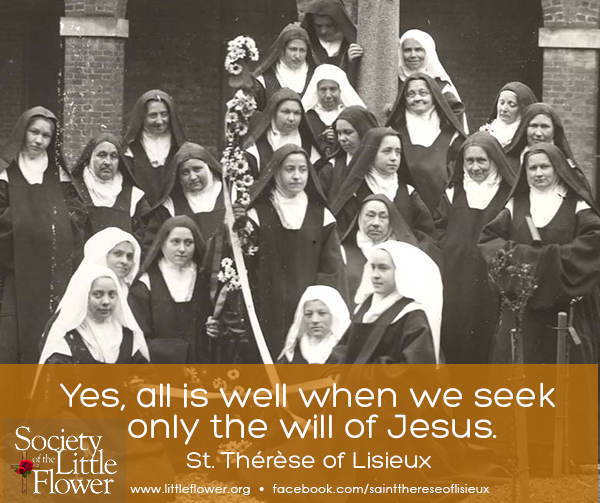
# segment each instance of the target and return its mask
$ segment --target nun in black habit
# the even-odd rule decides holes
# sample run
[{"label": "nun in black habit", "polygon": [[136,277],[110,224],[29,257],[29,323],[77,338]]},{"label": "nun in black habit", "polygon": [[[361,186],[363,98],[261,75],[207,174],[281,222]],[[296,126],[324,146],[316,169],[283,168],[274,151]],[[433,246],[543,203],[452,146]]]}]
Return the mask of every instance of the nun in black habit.
[{"label": "nun in black habit", "polygon": [[330,64],[340,67],[348,76],[350,82],[354,84],[358,76],[358,64],[363,53],[362,47],[356,44],[357,36],[357,26],[352,22],[342,0],[313,0],[306,7],[301,26],[307,31],[310,41],[310,48],[315,65]]},{"label": "nun in black habit", "polygon": [[174,102],[171,96],[160,90],[150,90],[143,94],[137,101],[132,112],[128,127],[123,140],[123,145],[125,149],[125,156],[130,165],[130,169],[139,186],[144,192],[151,208],[156,207],[160,200],[164,198],[167,188],[167,181],[170,176],[168,168],[174,155],[185,140],[185,131],[180,119]]},{"label": "nun in black habit", "polygon": [[19,118],[7,142],[0,151],[0,264],[2,299],[0,323],[0,363],[37,363],[40,355],[38,346],[46,323],[57,306],[66,288],[83,243],[83,224],[86,218],[85,209],[79,202],[64,168],[65,164],[57,144],[58,122],[55,114],[42,107],[35,107],[23,113]]},{"label": "nun in black habit", "polygon": [[349,165],[354,155],[360,146],[362,139],[369,130],[378,126],[377,118],[368,110],[361,106],[356,105],[344,108],[332,125],[336,135],[338,147],[329,157],[323,158],[315,165],[324,194],[327,198],[338,191],[348,172]]},{"label": "nun in black habit", "polygon": [[315,67],[310,50],[310,43],[308,33],[296,23],[291,23],[284,27],[275,41],[263,56],[253,74],[255,81],[253,92],[257,102],[257,110],[263,110],[273,94],[282,88],[287,88],[303,95],[310,80]]},{"label": "nun in black habit", "polygon": [[327,207],[307,152],[295,145],[285,145],[275,152],[269,164],[253,187],[249,209],[246,216],[255,227],[258,237],[258,251],[249,267],[251,283],[258,315],[272,358],[276,359],[281,353],[287,332],[291,325],[299,299],[308,286],[321,284],[335,288],[343,297],[347,297],[347,287],[344,267],[335,219]]},{"label": "nun in black habit", "polygon": [[186,215],[193,219],[198,227],[203,238],[207,242],[223,224],[225,211],[224,202],[222,195],[222,168],[219,162],[204,148],[197,144],[190,142],[184,142],[172,160],[169,169],[169,175],[167,197],[159,210],[164,221],[169,217],[179,215]]},{"label": "nun in black habit", "polygon": [[346,236],[356,220],[361,205],[365,198],[373,194],[382,194],[391,200],[415,236],[421,249],[428,253],[440,266],[442,262],[442,253],[438,246],[438,238],[432,216],[418,193],[398,172],[401,155],[401,143],[399,134],[391,128],[373,128],[366,134],[348,168],[349,172],[338,191],[331,194],[329,201],[333,212],[336,217],[341,236]]},{"label": "nun in black habit", "polygon": [[481,127],[481,129],[488,132],[498,140],[504,149],[509,147],[518,128],[522,120],[526,108],[530,105],[539,101],[531,89],[526,85],[518,81],[514,81],[506,84],[501,88],[494,102],[494,106],[489,118],[489,123]]},{"label": "nun in black habit", "polygon": [[86,226],[86,239],[107,227],[116,227],[124,231],[135,235],[138,240],[143,242],[144,229],[146,225],[142,218],[151,211],[144,193],[139,188],[124,157],[120,142],[115,136],[103,132],[91,139],[86,146],[70,174],[75,188],[80,199],[87,209],[88,219]]},{"label": "nun in black habit", "polygon": [[487,132],[476,132],[464,142],[458,154],[453,178],[441,199],[436,212],[436,225],[440,233],[440,241],[444,251],[444,308],[442,320],[442,348],[448,363],[489,363],[492,342],[499,314],[500,297],[488,282],[487,264],[481,255],[478,246],[481,231],[503,208],[516,177],[498,141]]},{"label": "nun in black habit", "polygon": [[399,90],[398,95],[387,124],[399,132],[402,139],[403,159],[400,171],[407,181],[416,188],[429,210],[433,211],[452,175],[455,156],[466,136],[462,126],[462,114],[456,115],[451,108],[447,100],[434,80],[428,75],[416,72],[405,80]]},{"label": "nun in black habit", "polygon": [[202,266],[205,253],[205,244],[194,221],[189,216],[181,215],[170,218],[163,223],[141,268],[139,278],[131,288],[128,300],[135,317],[147,338],[152,363],[202,363],[207,350],[204,325],[207,317],[208,305],[208,283],[203,274]]},{"label": "nun in black habit", "polygon": [[550,143],[557,146],[581,180],[586,186],[588,191],[592,190],[584,174],[578,166],[568,140],[560,117],[554,108],[550,104],[540,102],[529,105],[525,110],[521,121],[514,135],[512,143],[506,148],[506,154],[513,167],[514,171],[518,171],[526,152],[538,143]]},{"label": "nun in black habit", "polygon": [[[573,314],[569,322],[577,330],[582,343],[571,350],[571,362],[576,363],[597,363],[597,336],[600,331],[600,291],[600,213],[590,192],[557,146],[546,143],[539,143],[531,147],[525,155],[522,166],[505,208],[483,229],[479,246],[488,264],[500,250],[512,253],[511,264],[532,264],[538,286],[528,303],[522,321],[524,363],[556,363],[557,352],[556,315],[561,311],[568,312],[573,304]],[[511,363],[510,331],[513,327],[512,314],[504,311],[493,345],[492,363]],[[526,220],[530,217],[541,238],[541,242],[535,241]],[[508,284],[508,295],[513,294]]]},{"label": "nun in black habit", "polygon": [[269,163],[274,151],[286,144],[294,144],[308,152],[312,163],[317,161],[320,155],[317,149],[315,140],[306,121],[305,113],[300,95],[289,89],[283,88],[273,94],[264,111],[254,115],[249,126],[249,131],[243,143],[243,147],[248,161],[252,176],[256,179]]}]

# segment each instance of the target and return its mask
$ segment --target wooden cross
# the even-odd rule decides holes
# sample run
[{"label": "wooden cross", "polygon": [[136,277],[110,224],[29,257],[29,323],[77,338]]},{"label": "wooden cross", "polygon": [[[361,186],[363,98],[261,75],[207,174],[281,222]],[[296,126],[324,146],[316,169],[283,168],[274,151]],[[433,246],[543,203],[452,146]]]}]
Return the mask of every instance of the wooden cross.
[{"label": "wooden cross", "polygon": [[[22,477],[22,494],[26,494],[27,492],[27,477]],[[33,463],[33,469],[31,470],[39,469],[40,467],[41,466],[37,463]],[[19,464],[10,464],[10,469],[15,469],[19,467]],[[22,452],[22,460],[27,459],[27,452]]]}]

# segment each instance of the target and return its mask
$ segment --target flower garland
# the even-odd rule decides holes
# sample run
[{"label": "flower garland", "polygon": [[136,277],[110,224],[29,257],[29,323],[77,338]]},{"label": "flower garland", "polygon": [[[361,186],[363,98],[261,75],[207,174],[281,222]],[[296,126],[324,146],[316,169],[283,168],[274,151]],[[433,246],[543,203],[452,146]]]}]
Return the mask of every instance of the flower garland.
[{"label": "flower garland", "polygon": [[241,284],[240,279],[234,266],[232,258],[227,257],[222,259],[221,264],[221,268],[219,272],[217,277],[219,282],[224,283],[228,288],[228,290],[237,290],[241,289]]},{"label": "flower garland", "polygon": [[243,65],[238,62],[248,59],[252,61],[258,61],[259,55],[255,42],[251,37],[239,36],[233,40],[228,42],[228,49],[225,61],[225,68],[231,75],[239,75],[243,69]]},{"label": "flower garland", "polygon": [[[235,187],[235,203],[247,207],[250,202],[250,188],[254,182],[247,160],[241,148],[242,140],[248,132],[249,121],[257,108],[255,99],[243,89],[238,89],[232,99],[228,101],[226,106],[227,110],[225,118],[226,126],[226,145],[221,162],[224,170],[224,178]],[[242,62],[249,59],[256,62],[260,58],[254,42],[250,37],[240,36],[228,43],[228,51],[225,62],[225,67],[230,74],[239,75],[243,68]],[[255,255],[258,249],[253,240],[254,229],[250,222],[246,220],[245,225],[236,225],[235,230],[239,237],[244,254],[250,256]]]}]

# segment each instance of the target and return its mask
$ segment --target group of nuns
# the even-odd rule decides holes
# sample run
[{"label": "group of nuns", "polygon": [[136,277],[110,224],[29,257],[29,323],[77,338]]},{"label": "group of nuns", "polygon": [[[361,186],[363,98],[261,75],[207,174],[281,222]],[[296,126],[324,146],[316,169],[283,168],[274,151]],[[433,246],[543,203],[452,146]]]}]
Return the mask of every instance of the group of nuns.
[{"label": "group of nuns", "polygon": [[[531,264],[537,284],[522,320],[524,363],[556,363],[556,318],[564,310],[582,342],[571,351],[571,362],[596,363],[600,313],[600,214],[585,176],[577,165],[558,114],[521,82],[509,82],[497,94],[488,123],[469,137],[464,104],[437,55],[433,38],[421,30],[408,30],[399,40],[399,92],[383,127],[353,87],[363,50],[356,42],[356,30],[340,0],[315,0],[309,4],[301,23],[286,26],[255,69],[252,90],[260,109],[252,118],[243,146],[253,180],[249,206],[234,205],[236,227],[250,229],[257,251],[246,258],[251,294],[272,362],[289,363],[511,363],[511,333],[515,321],[488,278],[488,266],[504,253],[514,265]],[[9,363],[229,363],[214,347],[227,330],[217,305],[215,281],[222,264],[215,259],[226,241],[222,167],[208,150],[188,140],[174,100],[164,91],[150,90],[137,99],[123,140],[105,132],[92,138],[73,167],[66,164],[57,141],[60,126],[53,112],[38,106],[23,113],[0,151],[0,269],[1,277],[0,362]],[[251,335],[235,353],[236,363],[264,362]],[[517,281],[508,281],[503,295],[517,296]]]}]

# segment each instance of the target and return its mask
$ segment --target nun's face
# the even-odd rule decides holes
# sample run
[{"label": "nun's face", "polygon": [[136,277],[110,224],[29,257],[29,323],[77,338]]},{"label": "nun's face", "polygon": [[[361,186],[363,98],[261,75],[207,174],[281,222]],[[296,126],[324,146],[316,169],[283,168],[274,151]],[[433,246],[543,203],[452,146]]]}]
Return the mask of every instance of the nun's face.
[{"label": "nun's face", "polygon": [[309,334],[314,337],[319,338],[325,337],[327,335],[331,332],[332,319],[332,315],[325,303],[319,300],[315,300],[311,301],[307,301],[304,305],[304,318]]},{"label": "nun's face", "polygon": [[415,115],[422,115],[430,111],[433,107],[433,100],[430,89],[426,81],[419,79],[410,81],[408,84],[405,95],[406,99],[406,108]]},{"label": "nun's face", "polygon": [[414,71],[421,69],[425,62],[426,52],[423,46],[419,42],[414,39],[406,39],[402,45],[402,54],[405,65],[409,70]]},{"label": "nun's face", "polygon": [[192,261],[195,249],[195,243],[192,231],[186,227],[177,227],[171,230],[161,249],[166,259],[173,264],[179,267],[188,267]]},{"label": "nun's face", "polygon": [[146,113],[144,117],[144,129],[149,133],[153,135],[163,135],[169,131],[170,115],[167,104],[163,101],[152,100],[147,102],[146,107]]},{"label": "nun's face", "polygon": [[275,119],[275,124],[278,130],[286,135],[294,132],[300,125],[302,117],[302,109],[300,103],[294,100],[285,100],[277,108]]},{"label": "nun's face", "polygon": [[134,247],[131,243],[124,241],[119,243],[109,251],[106,257],[107,265],[116,275],[120,280],[124,280],[128,276],[132,269],[134,262]]},{"label": "nun's face", "polygon": [[332,17],[328,15],[323,15],[314,14],[312,17],[312,24],[313,28],[319,39],[320,39],[326,42],[331,42],[335,41],[338,36],[339,30],[338,25]]},{"label": "nun's face", "polygon": [[485,181],[489,174],[491,167],[491,163],[487,153],[481,146],[470,146],[465,149],[464,156],[464,165],[467,172],[471,179],[478,183]]},{"label": "nun's face", "polygon": [[385,297],[394,292],[396,288],[395,275],[395,267],[389,253],[384,250],[375,250],[372,255],[370,263],[371,269],[371,279],[374,292],[379,294]]},{"label": "nun's face", "polygon": [[179,166],[179,177],[182,187],[185,192],[200,192],[205,189],[211,180],[211,175],[209,166],[205,161],[198,159],[188,159]]},{"label": "nun's face", "polygon": [[23,153],[30,159],[35,159],[44,153],[47,149],[52,139],[54,131],[54,123],[46,118],[40,117],[33,117],[30,121],[26,129],[24,141],[22,148]]},{"label": "nun's face", "polygon": [[325,110],[330,111],[335,109],[340,105],[341,89],[337,81],[326,79],[318,82],[317,87],[317,94],[319,103]]},{"label": "nun's face", "polygon": [[280,165],[280,168],[276,174],[276,182],[285,192],[291,195],[296,195],[303,191],[306,187],[308,180],[308,163],[306,157],[300,153],[294,153],[287,156]]},{"label": "nun's face", "polygon": [[306,42],[302,39],[292,39],[286,43],[281,59],[287,66],[293,69],[298,69],[303,65],[306,59],[308,48]]},{"label": "nun's face", "polygon": [[538,114],[532,119],[527,127],[527,141],[529,146],[542,142],[553,143],[554,137],[554,125],[552,119],[548,116],[544,114]]},{"label": "nun's face", "polygon": [[385,203],[381,201],[373,200],[374,201],[369,201],[362,207],[359,218],[360,220],[360,227],[371,240],[375,243],[379,243],[389,234],[390,222],[389,211]]},{"label": "nun's face", "polygon": [[109,277],[101,277],[94,280],[91,286],[88,296],[88,307],[87,311],[89,316],[97,322],[101,323],[110,318],[115,311],[118,300],[118,293],[117,288],[113,279]]},{"label": "nun's face", "polygon": [[335,127],[338,143],[345,152],[352,155],[356,152],[361,140],[358,132],[351,123],[343,119],[338,119],[336,122]]},{"label": "nun's face", "polygon": [[534,187],[539,190],[544,191],[555,185],[558,179],[558,175],[546,153],[537,153],[531,154],[527,157],[526,168],[527,181],[530,187]]},{"label": "nun's face", "polygon": [[385,176],[389,176],[397,172],[399,168],[402,152],[400,138],[394,135],[390,135],[383,138],[381,142],[374,160],[374,168],[381,174]]},{"label": "nun's face", "polygon": [[517,94],[512,91],[504,90],[499,95],[497,106],[497,115],[501,121],[507,124],[513,124],[519,117],[520,113]]},{"label": "nun's face", "polygon": [[104,141],[97,145],[94,149],[91,156],[90,165],[93,172],[96,177],[103,181],[107,181],[112,180],[118,171],[119,155],[116,146],[108,141]]}]

